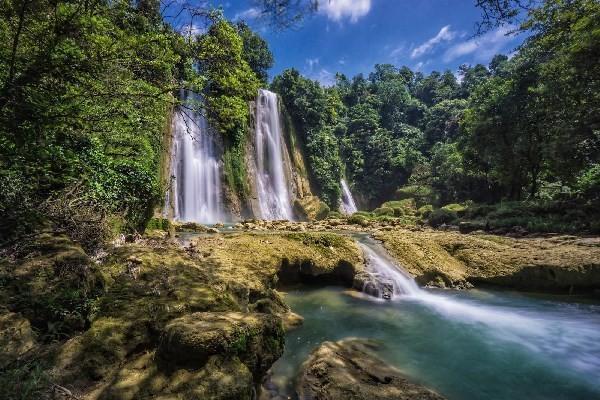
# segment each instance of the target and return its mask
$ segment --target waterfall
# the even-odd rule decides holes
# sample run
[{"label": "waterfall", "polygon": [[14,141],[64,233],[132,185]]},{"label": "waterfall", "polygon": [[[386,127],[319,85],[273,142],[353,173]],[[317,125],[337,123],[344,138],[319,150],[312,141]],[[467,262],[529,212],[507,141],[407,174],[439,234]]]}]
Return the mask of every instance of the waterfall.
[{"label": "waterfall", "polygon": [[341,203],[340,208],[341,212],[346,215],[350,215],[358,211],[354,200],[347,183],[343,178],[340,182],[342,191]]},{"label": "waterfall", "polygon": [[[369,284],[377,286],[372,292],[385,299],[414,301],[422,304],[446,318],[454,320],[459,320],[468,324],[483,325],[494,328],[497,333],[507,340],[507,334],[517,338],[521,335],[538,338],[546,334],[544,325],[537,320],[516,312],[512,312],[502,307],[483,305],[463,300],[459,300],[443,294],[435,294],[422,289],[418,286],[412,277],[391,259],[381,245],[376,244],[370,239],[360,239],[360,245],[366,260],[366,268],[371,277]],[[390,286],[393,294],[386,296]]]},{"label": "waterfall", "polygon": [[173,177],[170,190],[167,197],[167,205],[171,203],[174,213],[174,220],[208,223],[215,223],[223,220],[221,185],[221,176],[220,155],[212,133],[208,126],[206,119],[200,112],[192,111],[202,100],[199,95],[188,91],[181,91],[181,98],[189,107],[178,107],[173,123],[173,130],[174,134],[171,157],[171,173]]},{"label": "waterfall", "polygon": [[256,104],[256,120],[255,139],[256,161],[256,182],[259,206],[262,219],[271,220],[292,220],[293,216],[289,191],[284,168],[284,154],[285,148],[281,130],[277,95],[271,91],[260,89]]}]

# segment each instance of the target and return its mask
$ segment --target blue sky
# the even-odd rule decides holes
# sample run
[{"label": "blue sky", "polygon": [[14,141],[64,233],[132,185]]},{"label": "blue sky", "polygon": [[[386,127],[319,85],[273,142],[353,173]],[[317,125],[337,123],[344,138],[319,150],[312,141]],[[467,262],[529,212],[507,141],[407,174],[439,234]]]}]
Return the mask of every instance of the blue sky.
[{"label": "blue sky", "polygon": [[361,72],[368,74],[376,63],[389,63],[399,66],[406,65],[413,69],[428,73],[434,70],[456,70],[460,64],[488,63],[493,55],[499,53],[509,54],[521,43],[523,36],[504,36],[509,28],[499,28],[474,39],[475,24],[480,18],[480,11],[474,5],[474,0],[324,0],[318,13],[305,19],[298,27],[280,32],[275,32],[256,18],[257,12],[252,1],[231,0],[220,3],[229,19],[244,19],[267,40],[275,58],[275,65],[271,72],[271,77],[287,68],[294,67],[304,74],[325,84],[331,83],[335,72],[341,72],[351,77]]}]

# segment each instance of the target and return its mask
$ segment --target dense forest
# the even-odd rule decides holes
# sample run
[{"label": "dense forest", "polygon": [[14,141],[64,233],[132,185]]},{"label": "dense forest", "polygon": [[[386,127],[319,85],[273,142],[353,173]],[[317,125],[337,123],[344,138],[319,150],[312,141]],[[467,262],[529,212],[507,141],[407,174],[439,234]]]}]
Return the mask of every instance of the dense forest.
[{"label": "dense forest", "polygon": [[322,87],[291,69],[274,78],[272,86],[283,98],[284,103],[305,136],[308,157],[324,199],[333,207],[340,195],[339,182],[343,174],[355,185],[369,210],[393,198],[422,197],[426,204],[442,205],[469,201],[492,204],[507,201],[551,202],[571,200],[579,204],[597,200],[600,193],[599,78],[598,55],[600,51],[599,4],[593,1],[547,1],[543,6],[530,13],[519,29],[530,34],[513,56],[496,55],[488,65],[460,65],[457,76],[450,71],[423,73],[387,64],[377,64],[368,76],[358,75],[351,79],[338,73],[334,87]]},{"label": "dense forest", "polygon": [[[8,238],[51,222],[93,245],[117,231],[142,229],[163,197],[167,183],[159,173],[171,111],[178,103],[180,89],[202,92],[206,103],[197,105],[223,138],[225,175],[228,186],[243,198],[247,191],[243,156],[249,121],[248,102],[254,99],[258,88],[267,85],[268,71],[274,61],[266,42],[243,22],[228,22],[219,10],[195,9],[191,15],[205,22],[206,29],[195,35],[181,33],[161,13],[161,4],[151,0],[133,2],[19,0],[2,2],[0,32],[3,43],[0,60],[0,211],[2,218],[1,237]],[[301,136],[313,181],[322,200],[336,210],[340,196],[340,178],[345,176],[355,189],[364,209],[374,209],[387,200],[418,198],[421,205],[520,203],[539,208],[573,212],[564,221],[583,220],[577,229],[598,230],[598,222],[585,217],[600,197],[600,66],[600,5],[594,0],[549,0],[527,12],[517,29],[529,36],[511,57],[497,54],[488,65],[461,65],[457,75],[449,71],[424,74],[400,65],[378,64],[368,76],[347,77],[338,73],[334,87],[325,87],[292,69],[272,78],[271,89],[277,92]],[[264,12],[285,28],[318,4],[308,1],[301,10],[286,1],[288,15],[264,1]],[[513,10],[492,14],[489,2],[477,2],[486,12],[481,29],[510,20]]]}]

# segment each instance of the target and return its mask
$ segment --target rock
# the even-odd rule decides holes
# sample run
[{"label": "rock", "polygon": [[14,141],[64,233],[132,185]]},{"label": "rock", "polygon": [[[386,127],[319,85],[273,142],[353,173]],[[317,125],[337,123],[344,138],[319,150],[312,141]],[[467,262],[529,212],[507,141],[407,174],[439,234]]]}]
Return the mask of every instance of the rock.
[{"label": "rock", "polygon": [[0,313],[0,349],[3,349],[0,353],[0,368],[3,368],[10,363],[16,360],[36,346],[35,335],[32,330],[29,321],[18,314],[10,312]]},{"label": "rock", "polygon": [[571,238],[562,242],[552,238],[514,238],[481,233],[465,235],[453,232],[444,232],[429,230],[419,232],[401,229],[390,232],[381,232],[376,235],[377,239],[382,241],[391,256],[411,274],[420,285],[461,288],[467,288],[474,284],[496,285],[523,290],[547,291],[568,293],[572,290],[580,292],[590,292],[600,287],[600,247],[585,245],[580,240]]},{"label": "rock", "polygon": [[223,228],[224,226],[224,224],[220,222],[218,222],[214,224],[213,227],[216,228]]},{"label": "rock", "polygon": [[393,297],[394,289],[393,282],[388,279],[382,279],[375,275],[365,271],[355,275],[353,283],[353,287],[371,296],[388,300]]},{"label": "rock", "polygon": [[209,228],[205,231],[208,233],[215,234],[215,233],[219,233],[219,230],[216,228]]},{"label": "rock", "polygon": [[283,323],[284,331],[288,332],[301,326],[304,322],[304,317],[298,314],[291,311],[289,311],[281,315]]},{"label": "rock", "polygon": [[303,364],[301,373],[298,378],[297,388],[298,398],[305,400],[327,400],[331,399],[362,400],[444,400],[442,396],[423,386],[412,382],[399,371],[386,363],[370,352],[377,347],[374,342],[360,339],[347,339],[336,342],[325,342],[312,352],[307,361]]},{"label": "rock", "polygon": [[159,354],[166,360],[178,366],[186,366],[199,367],[205,364],[211,355],[223,355],[236,356],[246,365],[256,378],[260,378],[281,355],[283,351],[284,337],[283,327],[280,319],[273,315],[257,313],[223,312],[201,312],[186,315],[169,322],[166,326],[159,349]]},{"label": "rock", "polygon": [[469,233],[477,231],[485,231],[486,227],[486,223],[481,223],[469,221],[463,221],[459,223],[459,231],[462,233]]}]

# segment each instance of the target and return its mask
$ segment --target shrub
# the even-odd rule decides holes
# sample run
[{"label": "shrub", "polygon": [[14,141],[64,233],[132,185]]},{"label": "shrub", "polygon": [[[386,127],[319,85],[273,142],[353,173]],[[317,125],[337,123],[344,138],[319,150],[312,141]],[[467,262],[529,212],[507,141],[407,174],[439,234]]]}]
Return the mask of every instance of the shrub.
[{"label": "shrub", "polygon": [[327,218],[330,219],[339,219],[344,217],[340,212],[336,211],[330,211]]},{"label": "shrub", "polygon": [[433,211],[429,218],[429,224],[433,227],[437,227],[443,224],[448,224],[454,222],[457,218],[456,213],[450,210],[444,208],[440,208]]},{"label": "shrub", "polygon": [[412,198],[402,200],[390,201],[383,203],[381,207],[386,207],[394,209],[394,215],[398,217],[406,215],[413,215],[416,213],[417,209],[415,200]]},{"label": "shrub", "polygon": [[368,224],[368,220],[366,216],[363,215],[358,213],[354,213],[353,215],[348,218],[348,223],[358,225],[364,226]]},{"label": "shrub", "polygon": [[417,210],[417,214],[422,218],[429,218],[433,211],[433,206],[429,204],[421,207]]},{"label": "shrub", "polygon": [[316,213],[315,218],[317,220],[322,220],[327,218],[330,212],[330,209],[328,205],[322,202],[320,202],[319,207]]},{"label": "shrub", "polygon": [[396,211],[392,208],[388,207],[379,207],[381,208],[377,208],[372,212],[377,216],[394,216],[395,212]]},{"label": "shrub", "polygon": [[436,196],[433,190],[430,186],[424,185],[408,185],[397,189],[396,194],[396,198],[400,200],[410,199],[414,199],[417,205],[419,206],[427,204],[436,203]]},{"label": "shrub", "polygon": [[461,204],[451,203],[453,204],[448,204],[442,207],[441,208],[441,209],[452,212],[458,215],[460,215],[464,213],[467,209],[468,208]]}]

